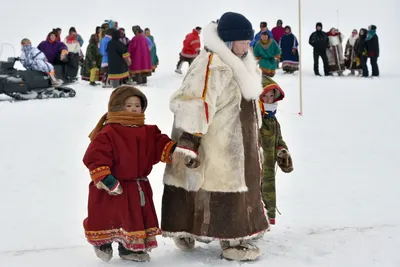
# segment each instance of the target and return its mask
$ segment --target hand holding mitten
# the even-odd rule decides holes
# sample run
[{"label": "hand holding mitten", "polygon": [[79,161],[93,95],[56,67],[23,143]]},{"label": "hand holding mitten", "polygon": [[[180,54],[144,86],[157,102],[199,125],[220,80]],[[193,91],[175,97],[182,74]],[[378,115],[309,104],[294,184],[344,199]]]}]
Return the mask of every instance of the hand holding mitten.
[{"label": "hand holding mitten", "polygon": [[121,186],[119,182],[115,177],[110,174],[100,181],[98,181],[95,185],[98,189],[102,189],[108,192],[108,194],[113,195],[118,195],[122,194],[123,191]]},{"label": "hand holding mitten", "polygon": [[197,168],[200,164],[198,157],[198,150],[200,143],[201,137],[184,132],[179,138],[175,149],[172,155],[172,163],[174,168],[182,169],[186,167],[189,168]]},{"label": "hand holding mitten", "polygon": [[277,162],[282,171],[286,173],[289,173],[293,171],[293,164],[291,156],[287,149],[283,148],[281,149],[279,149],[277,155]]}]

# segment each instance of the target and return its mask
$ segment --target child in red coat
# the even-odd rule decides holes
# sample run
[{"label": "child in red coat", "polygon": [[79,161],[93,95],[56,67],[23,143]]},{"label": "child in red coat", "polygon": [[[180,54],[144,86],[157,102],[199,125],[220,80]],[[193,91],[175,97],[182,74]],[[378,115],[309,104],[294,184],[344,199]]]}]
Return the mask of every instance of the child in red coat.
[{"label": "child in red coat", "polygon": [[121,86],[112,92],[108,106],[108,111],[100,120],[90,135],[91,142],[82,160],[89,170],[92,180],[89,186],[88,216],[84,221],[85,234],[88,242],[94,246],[96,255],[104,261],[109,261],[113,256],[112,242],[119,242],[118,252],[122,259],[135,261],[150,261],[149,251],[157,246],[156,235],[161,234],[152,197],[152,189],[147,177],[156,163],[160,162],[171,163],[171,155],[176,144],[166,135],[161,133],[157,126],[144,124],[144,114],[147,104],[146,96],[138,89],[131,86]]}]

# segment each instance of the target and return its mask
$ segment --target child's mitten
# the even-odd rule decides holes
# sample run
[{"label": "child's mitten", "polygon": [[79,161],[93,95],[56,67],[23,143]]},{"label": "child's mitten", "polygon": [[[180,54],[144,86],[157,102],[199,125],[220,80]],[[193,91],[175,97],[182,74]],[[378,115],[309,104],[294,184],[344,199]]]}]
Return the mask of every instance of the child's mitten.
[{"label": "child's mitten", "polygon": [[110,195],[118,195],[122,194],[123,191],[121,186],[119,182],[115,177],[110,174],[109,175],[104,178],[104,179],[100,181],[95,184],[98,189],[103,189],[107,191]]},{"label": "child's mitten", "polygon": [[291,156],[287,149],[283,148],[279,150],[277,154],[277,162],[282,171],[286,173],[289,173],[293,171],[293,165]]},{"label": "child's mitten", "polygon": [[198,149],[200,145],[201,136],[194,135],[184,132],[179,138],[175,149],[172,155],[172,159],[173,167],[180,169],[185,167],[190,168],[196,168],[200,165],[200,161],[198,159]]}]

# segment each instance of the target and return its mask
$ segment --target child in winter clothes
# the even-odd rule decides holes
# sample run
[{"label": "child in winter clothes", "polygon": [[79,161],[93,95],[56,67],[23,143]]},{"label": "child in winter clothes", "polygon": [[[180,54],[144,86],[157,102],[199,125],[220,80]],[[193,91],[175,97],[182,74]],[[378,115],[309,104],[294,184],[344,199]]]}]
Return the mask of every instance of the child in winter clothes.
[{"label": "child in winter clothes", "polygon": [[92,34],[90,38],[89,43],[87,47],[85,60],[83,65],[81,69],[81,79],[83,80],[90,81],[90,85],[95,86],[96,84],[97,86],[96,81],[101,80],[101,76],[99,73],[99,69],[100,71],[102,57],[99,50],[98,45],[98,35],[96,34]]},{"label": "child in winter clothes", "polygon": [[144,112],[147,106],[147,98],[140,90],[130,86],[121,86],[112,92],[108,106],[108,111],[100,120],[90,135],[91,142],[82,160],[89,170],[92,180],[89,186],[88,216],[84,221],[85,234],[89,243],[93,245],[97,256],[104,261],[108,261],[113,257],[112,242],[119,242],[119,255],[122,259],[134,261],[147,261],[151,258],[147,252],[157,246],[156,236],[161,234],[152,197],[152,190],[147,177],[150,173],[154,165],[160,162],[170,163],[175,144],[167,135],[161,133],[157,126],[144,124]]},{"label": "child in winter clothes", "polygon": [[269,220],[270,224],[274,225],[276,216],[276,184],[275,177],[276,173],[275,169],[276,163],[284,173],[289,173],[293,170],[292,159],[287,146],[282,137],[280,125],[275,115],[276,113],[278,102],[284,98],[284,92],[270,77],[263,76],[263,90],[259,101],[262,114],[262,126],[260,132],[262,151],[263,149],[263,164],[262,193],[263,199]]},{"label": "child in winter clothes", "polygon": [[281,51],[278,44],[276,42],[269,34],[268,32],[262,32],[261,35],[260,40],[255,44],[253,52],[255,57],[259,60],[259,66],[263,74],[270,77],[274,77],[276,70],[277,64],[276,62],[280,60]]},{"label": "child in winter clothes", "polygon": [[100,53],[102,57],[101,70],[101,71],[103,74],[103,87],[112,87],[109,85],[108,78],[108,54],[107,50],[108,44],[111,40],[112,38],[112,28],[108,28],[105,33],[105,35],[102,39],[100,43]]},{"label": "child in winter clothes", "polygon": [[48,74],[51,79],[53,86],[59,86],[63,83],[62,80],[58,80],[55,76],[54,66],[49,63],[44,53],[37,48],[32,46],[30,39],[25,38],[21,41],[22,51],[21,55],[20,60],[22,64],[27,70],[31,70],[40,71]]},{"label": "child in winter clothes", "polygon": [[129,53],[127,48],[120,40],[120,32],[116,29],[112,29],[112,40],[108,44],[107,50],[108,58],[108,78],[111,82],[111,85],[115,88],[122,84],[125,79],[126,81],[129,77],[128,67],[131,63],[130,53]]}]

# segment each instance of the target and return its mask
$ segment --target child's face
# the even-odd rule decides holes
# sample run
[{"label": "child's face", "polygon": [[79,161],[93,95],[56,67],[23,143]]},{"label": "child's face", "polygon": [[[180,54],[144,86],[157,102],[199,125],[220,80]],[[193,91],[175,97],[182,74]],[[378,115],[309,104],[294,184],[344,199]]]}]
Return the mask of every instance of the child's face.
[{"label": "child's face", "polygon": [[262,99],[263,103],[269,104],[273,104],[275,100],[275,94],[273,90],[270,91],[262,95]]},{"label": "child's face", "polygon": [[143,113],[142,110],[141,102],[139,97],[134,96],[127,98],[124,104],[124,111],[126,111],[140,114]]},{"label": "child's face", "polygon": [[267,41],[269,39],[269,35],[267,34],[263,34],[262,33],[261,38],[263,41]]}]

